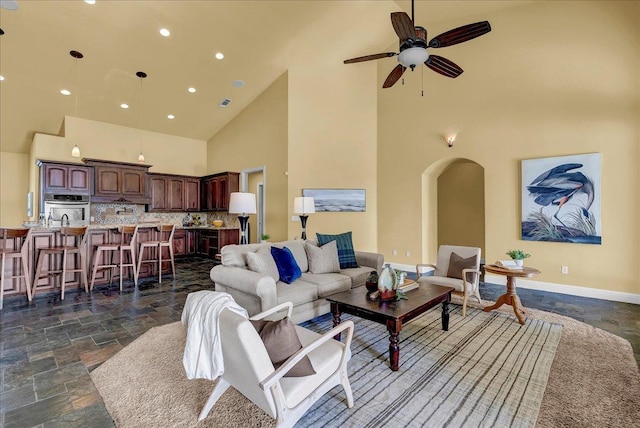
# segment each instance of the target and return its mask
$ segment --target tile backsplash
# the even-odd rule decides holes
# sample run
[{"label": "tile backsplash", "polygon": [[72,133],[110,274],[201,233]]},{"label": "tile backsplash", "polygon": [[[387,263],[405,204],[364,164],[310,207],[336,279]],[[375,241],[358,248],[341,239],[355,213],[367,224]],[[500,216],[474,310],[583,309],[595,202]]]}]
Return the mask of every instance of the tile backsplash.
[{"label": "tile backsplash", "polygon": [[[170,213],[166,212],[145,212],[145,205],[114,203],[92,203],[90,210],[93,219],[92,224],[110,224],[119,225],[124,224],[147,223],[155,222],[182,225],[187,213],[183,212]],[[236,215],[225,212],[217,212],[211,213],[201,212],[199,213],[190,213],[194,216],[199,215],[201,220],[201,224],[211,224],[213,220],[218,219],[223,220],[225,227],[239,227],[239,222]]]}]

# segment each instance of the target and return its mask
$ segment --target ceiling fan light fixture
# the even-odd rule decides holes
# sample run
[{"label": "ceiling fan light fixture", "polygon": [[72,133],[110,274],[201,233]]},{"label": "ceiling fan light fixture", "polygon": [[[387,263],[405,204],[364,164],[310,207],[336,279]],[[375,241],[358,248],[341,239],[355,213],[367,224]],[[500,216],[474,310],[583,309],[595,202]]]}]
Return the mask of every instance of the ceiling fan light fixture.
[{"label": "ceiling fan light fixture", "polygon": [[76,143],[72,149],[71,154],[72,157],[76,157],[76,158],[80,157],[80,150]]},{"label": "ceiling fan light fixture", "polygon": [[419,47],[412,47],[404,50],[399,54],[398,58],[398,62],[404,66],[413,69],[417,66],[416,65],[424,63],[429,57],[427,49]]}]

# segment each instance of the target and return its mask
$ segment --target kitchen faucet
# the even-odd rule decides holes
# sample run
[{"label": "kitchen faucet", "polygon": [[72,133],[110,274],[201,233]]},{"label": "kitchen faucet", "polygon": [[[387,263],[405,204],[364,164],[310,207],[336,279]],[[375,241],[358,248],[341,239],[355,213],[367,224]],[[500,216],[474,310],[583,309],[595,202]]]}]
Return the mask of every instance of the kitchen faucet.
[{"label": "kitchen faucet", "polygon": [[[69,226],[70,224],[68,215],[66,213],[61,216],[61,226]],[[66,219],[66,224],[65,221],[65,217]]]}]

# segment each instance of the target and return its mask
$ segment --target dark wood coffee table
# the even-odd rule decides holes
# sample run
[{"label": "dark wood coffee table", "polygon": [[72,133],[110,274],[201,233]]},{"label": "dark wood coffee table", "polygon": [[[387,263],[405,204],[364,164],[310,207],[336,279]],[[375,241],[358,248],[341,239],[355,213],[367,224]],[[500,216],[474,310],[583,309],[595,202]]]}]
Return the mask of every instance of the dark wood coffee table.
[{"label": "dark wood coffee table", "polygon": [[[448,305],[451,299],[451,293],[455,288],[436,285],[422,284],[416,289],[405,292],[408,299],[389,302],[372,301],[367,298],[367,291],[365,287],[359,287],[352,290],[331,295],[326,298],[330,303],[333,316],[333,326],[339,325],[341,321],[341,313],[346,313],[358,316],[378,323],[385,324],[390,335],[389,356],[391,370],[397,371],[399,366],[399,358],[400,352],[398,336],[404,325],[433,307],[442,302],[442,329],[448,332],[449,316],[449,310]],[[340,341],[340,334],[335,338]]]}]

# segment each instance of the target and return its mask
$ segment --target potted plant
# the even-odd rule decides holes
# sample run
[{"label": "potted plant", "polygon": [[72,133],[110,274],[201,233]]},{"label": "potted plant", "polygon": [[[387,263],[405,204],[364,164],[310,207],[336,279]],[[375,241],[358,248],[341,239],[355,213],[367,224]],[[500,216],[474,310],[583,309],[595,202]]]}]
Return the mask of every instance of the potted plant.
[{"label": "potted plant", "polygon": [[531,256],[529,253],[523,252],[525,251],[518,249],[514,249],[516,250],[509,250],[505,253],[515,261],[518,266],[522,266],[523,264],[523,260]]},{"label": "potted plant", "polygon": [[401,285],[403,284],[405,277],[406,279],[407,272],[398,269],[394,269],[396,274],[398,284]]},{"label": "potted plant", "polygon": [[260,237],[260,242],[268,242],[268,241],[270,237],[270,235],[266,234],[262,234]]}]

